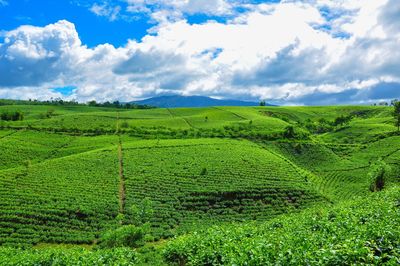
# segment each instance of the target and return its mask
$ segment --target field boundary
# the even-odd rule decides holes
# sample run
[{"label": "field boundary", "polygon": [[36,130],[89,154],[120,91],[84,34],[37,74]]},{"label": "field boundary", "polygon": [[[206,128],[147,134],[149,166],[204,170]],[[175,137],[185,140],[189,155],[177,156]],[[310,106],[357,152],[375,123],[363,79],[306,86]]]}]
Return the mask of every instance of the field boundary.
[{"label": "field boundary", "polygon": [[170,114],[173,118],[179,118],[183,120],[188,126],[194,129],[199,129],[197,128],[190,123],[187,119],[181,116],[174,115],[171,111],[170,108],[166,108]]},{"label": "field boundary", "polygon": [[125,207],[126,192],[125,179],[123,167],[123,151],[121,138],[119,139],[118,150],[118,158],[119,164],[118,162],[119,168],[119,211],[120,213],[124,213]]},{"label": "field boundary", "polygon": [[19,130],[15,130],[17,131],[13,131],[8,134],[5,135],[0,137],[0,140],[4,139],[12,135],[16,134]]},{"label": "field boundary", "polygon": [[118,140],[118,153],[119,183],[118,197],[119,199],[119,211],[122,215],[123,214],[125,210],[126,190],[125,179],[123,165],[123,153],[122,140],[120,132],[120,114],[118,111],[117,113],[116,132],[114,133],[118,135],[119,142]]},{"label": "field boundary", "polygon": [[229,113],[243,120],[252,120],[247,118],[246,118],[240,115],[239,115],[232,111],[223,109],[216,107],[211,107],[217,110]]}]

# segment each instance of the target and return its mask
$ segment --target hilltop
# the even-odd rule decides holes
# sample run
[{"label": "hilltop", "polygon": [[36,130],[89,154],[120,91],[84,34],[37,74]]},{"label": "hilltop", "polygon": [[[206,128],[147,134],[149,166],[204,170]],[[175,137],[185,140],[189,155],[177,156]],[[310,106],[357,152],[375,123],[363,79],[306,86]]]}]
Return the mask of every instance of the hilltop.
[{"label": "hilltop", "polygon": [[244,101],[236,100],[225,100],[217,99],[209,97],[201,96],[187,96],[173,95],[164,96],[154,97],[139,101],[135,101],[134,103],[144,105],[154,106],[162,108],[192,107],[202,107],[225,106],[257,106],[260,104],[257,102]]}]

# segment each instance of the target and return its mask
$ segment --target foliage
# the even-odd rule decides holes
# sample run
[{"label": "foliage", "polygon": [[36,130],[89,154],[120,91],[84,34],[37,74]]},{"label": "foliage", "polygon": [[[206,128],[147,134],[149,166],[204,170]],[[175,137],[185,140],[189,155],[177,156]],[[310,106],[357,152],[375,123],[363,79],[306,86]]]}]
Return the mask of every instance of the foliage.
[{"label": "foliage", "polygon": [[[102,151],[87,152],[82,155],[73,155],[31,164],[29,168],[24,166],[0,171],[0,245],[13,246],[30,246],[39,243],[60,243],[91,244],[98,234],[109,228],[118,212],[118,196],[116,192],[118,187],[118,180],[115,171],[117,164],[116,151]],[[47,156],[53,154],[47,152]]]},{"label": "foliage", "polygon": [[379,158],[373,165],[372,163],[370,171],[368,174],[369,178],[371,181],[370,190],[373,192],[380,191],[384,188],[386,180],[385,179],[385,174],[390,170],[387,164]]},{"label": "foliage", "polygon": [[49,118],[51,118],[54,114],[55,110],[53,109],[49,109],[44,113],[40,114],[40,118],[44,119]]},{"label": "foliage", "polygon": [[400,189],[396,188],[364,198],[332,207],[307,211],[301,214],[278,218],[263,224],[240,224],[213,227],[204,231],[196,232],[180,237],[168,243],[163,255],[167,262],[182,265],[383,265],[398,265],[400,261],[400,230],[393,230],[400,227],[400,208],[395,204],[398,199]]},{"label": "foliage", "polygon": [[63,106],[82,106],[99,107],[129,109],[151,109],[156,107],[146,105],[142,105],[134,103],[121,103],[118,101],[111,102],[107,101],[102,103],[99,103],[93,100],[86,103],[79,103],[75,100],[67,101],[60,98],[51,98],[50,100],[42,101],[36,99],[22,100],[18,100],[0,99],[0,106],[5,105],[40,105]]},{"label": "foliage", "polygon": [[99,242],[100,247],[107,248],[123,247],[127,247],[136,248],[145,245],[145,237],[149,230],[149,226],[147,225],[138,226],[132,225],[124,225],[115,229],[107,231],[102,237],[100,244]]},{"label": "foliage", "polygon": [[393,115],[395,119],[395,126],[397,126],[397,130],[400,131],[400,101],[396,101],[393,103],[394,107]]},{"label": "foliage", "polygon": [[23,120],[24,116],[22,112],[18,111],[14,111],[16,112],[2,112],[0,115],[0,119],[4,121],[19,121]]},{"label": "foliage", "polygon": [[345,116],[346,115],[342,115],[338,117],[333,121],[333,126],[342,126],[349,123],[352,119],[352,116],[351,115]]},{"label": "foliage", "polygon": [[23,249],[7,248],[0,248],[0,265],[14,266],[33,265],[48,265],[61,266],[90,265],[136,265],[140,263],[137,252],[127,248],[119,248],[108,250],[100,250],[92,251],[82,248],[60,248],[32,249],[23,250]]},{"label": "foliage", "polygon": [[[286,212],[299,210],[318,202],[324,202],[324,198],[308,184],[296,168],[286,161],[265,149],[248,141],[243,141],[199,139],[200,140],[179,140],[137,141],[124,145],[124,159],[126,182],[126,204],[140,206],[144,198],[149,197],[152,201],[154,212],[150,220],[155,237],[169,237],[181,230],[189,230],[199,224],[206,225],[213,223],[247,220],[264,220]],[[127,209],[126,217],[128,221],[137,217],[137,211],[131,212]]]},{"label": "foliage", "polygon": [[99,103],[93,100],[87,103],[88,106],[95,107],[108,107],[124,109],[151,109],[156,107],[145,105],[141,105],[134,103],[121,103],[118,101],[111,102],[107,101],[102,103]]},{"label": "foliage", "polygon": [[[15,250],[14,260],[19,256],[29,262],[36,254],[35,246],[45,243],[50,244],[90,245],[102,247],[125,246],[142,246],[136,249],[147,254],[142,257],[152,265],[159,265],[149,257],[159,257],[158,250],[172,237],[209,227],[214,224],[222,226],[210,231],[211,235],[198,234],[202,240],[192,242],[194,233],[180,239],[185,247],[179,246],[171,254],[175,262],[219,264],[224,257],[224,264],[266,264],[277,257],[284,265],[293,264],[347,264],[349,258],[360,264],[358,251],[353,247],[371,247],[379,258],[393,254],[386,242],[395,232],[384,224],[381,228],[384,239],[371,237],[370,232],[360,237],[364,224],[371,225],[371,232],[377,228],[378,218],[396,228],[395,217],[378,208],[382,202],[378,197],[400,180],[400,139],[393,123],[392,108],[364,106],[296,107],[235,107],[156,109],[130,109],[120,103],[96,104],[90,105],[55,100],[47,102],[0,100],[0,113],[23,112],[24,120],[0,122],[0,246],[24,246],[26,250]],[[361,208],[376,208],[377,212],[367,211],[363,214],[350,211],[341,201],[377,194],[367,200],[379,199],[375,206],[362,202]],[[114,249],[91,252],[83,250],[69,253],[73,263],[78,256],[97,258],[100,265]],[[39,252],[44,264],[50,256],[68,265],[63,256],[47,249]],[[331,216],[324,208],[319,216],[316,206],[325,206],[330,203],[339,204]],[[290,216],[306,208],[315,209],[314,215]],[[375,191],[384,180],[384,191],[370,194],[370,187],[373,183]],[[82,259],[78,264],[91,265],[93,261]],[[349,224],[359,235],[345,230]],[[220,244],[226,242],[229,250],[220,249]],[[120,185],[120,173],[124,174],[124,186]],[[154,238],[159,242],[141,244]],[[114,257],[116,265],[125,263]],[[356,241],[370,241],[364,246]],[[377,259],[375,264],[383,263],[385,259]],[[122,198],[119,193],[121,187],[125,190]],[[118,209],[122,199],[124,208]],[[122,154],[118,153],[120,143]],[[223,225],[234,222],[233,226]]]},{"label": "foliage", "polygon": [[153,205],[151,201],[148,197],[146,197],[138,204],[137,205],[133,204],[131,207],[130,212],[131,210],[132,224],[133,224],[137,226],[141,226],[147,223],[149,223],[152,218],[153,218],[154,212],[152,205]]}]

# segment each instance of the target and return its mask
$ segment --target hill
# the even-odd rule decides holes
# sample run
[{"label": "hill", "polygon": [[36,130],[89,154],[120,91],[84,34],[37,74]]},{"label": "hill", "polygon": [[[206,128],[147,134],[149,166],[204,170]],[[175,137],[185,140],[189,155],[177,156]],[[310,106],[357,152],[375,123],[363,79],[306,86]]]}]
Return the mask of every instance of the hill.
[{"label": "hill", "polygon": [[[0,113],[7,113],[6,118],[19,114],[16,121],[0,119],[0,261],[7,261],[9,265],[17,265],[23,258],[36,264],[40,261],[59,260],[71,265],[80,260],[87,263],[98,260],[107,265],[113,258],[122,265],[181,263],[191,265],[221,264],[220,257],[232,264],[243,265],[250,251],[271,255],[254,255],[254,261],[273,263],[276,254],[260,245],[265,240],[275,248],[282,242],[279,233],[287,240],[282,248],[287,251],[300,244],[313,228],[331,232],[338,231],[338,235],[327,235],[337,238],[336,245],[354,241],[351,237],[377,244],[376,233],[361,237],[362,224],[352,234],[338,229],[328,221],[322,224],[311,213],[322,213],[321,221],[338,216],[354,228],[358,226],[352,223],[358,219],[370,221],[373,209],[381,207],[379,217],[391,214],[382,220],[397,222],[396,212],[383,202],[380,195],[392,205],[394,192],[400,181],[400,136],[395,127],[390,107],[357,106],[325,107],[233,107],[129,109],[80,105],[31,105],[27,102],[0,106]],[[306,241],[306,245],[314,250],[308,259],[319,261],[322,250],[331,250],[349,256],[345,251],[329,247],[329,242],[321,242],[319,246]],[[393,262],[390,257],[398,250],[376,254],[378,263]],[[284,253],[285,257],[301,261],[299,253]],[[243,244],[235,241],[254,229]],[[362,204],[369,206],[352,214],[351,209]],[[233,243],[238,249],[217,244],[226,242]],[[214,255],[208,253],[208,246],[215,246]],[[385,226],[385,238],[393,232]],[[377,228],[377,220],[371,221],[372,228]],[[227,238],[228,231],[233,233],[232,241]],[[127,245],[136,249],[117,249]],[[299,228],[299,234],[295,234],[295,229],[290,224]],[[226,254],[232,248],[234,254]],[[16,250],[22,246],[26,251]]]},{"label": "hill", "polygon": [[400,190],[398,186],[396,188],[360,199],[339,204],[333,207],[309,210],[302,213],[278,218],[261,224],[238,224],[222,226],[215,226],[203,231],[198,231],[171,241],[167,246],[164,256],[168,262],[187,265],[398,265],[400,261],[400,231],[393,228],[400,228],[399,203],[398,197]]},{"label": "hill", "polygon": [[200,107],[223,106],[257,106],[260,104],[256,102],[241,101],[239,100],[223,100],[202,96],[188,96],[172,95],[167,96],[163,96],[155,97],[139,101],[135,101],[134,103],[144,105],[154,106],[162,108],[192,107]]}]

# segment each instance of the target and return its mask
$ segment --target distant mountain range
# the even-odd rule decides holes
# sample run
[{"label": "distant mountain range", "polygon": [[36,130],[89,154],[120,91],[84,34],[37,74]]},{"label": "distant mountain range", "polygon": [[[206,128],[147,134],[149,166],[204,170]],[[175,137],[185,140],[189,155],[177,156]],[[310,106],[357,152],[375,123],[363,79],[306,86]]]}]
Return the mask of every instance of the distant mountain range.
[{"label": "distant mountain range", "polygon": [[258,102],[254,102],[235,100],[221,100],[203,96],[189,96],[172,95],[168,96],[164,96],[154,97],[147,99],[139,101],[135,101],[134,103],[153,106],[163,108],[186,107],[200,107],[223,106],[258,106],[259,104]]}]

